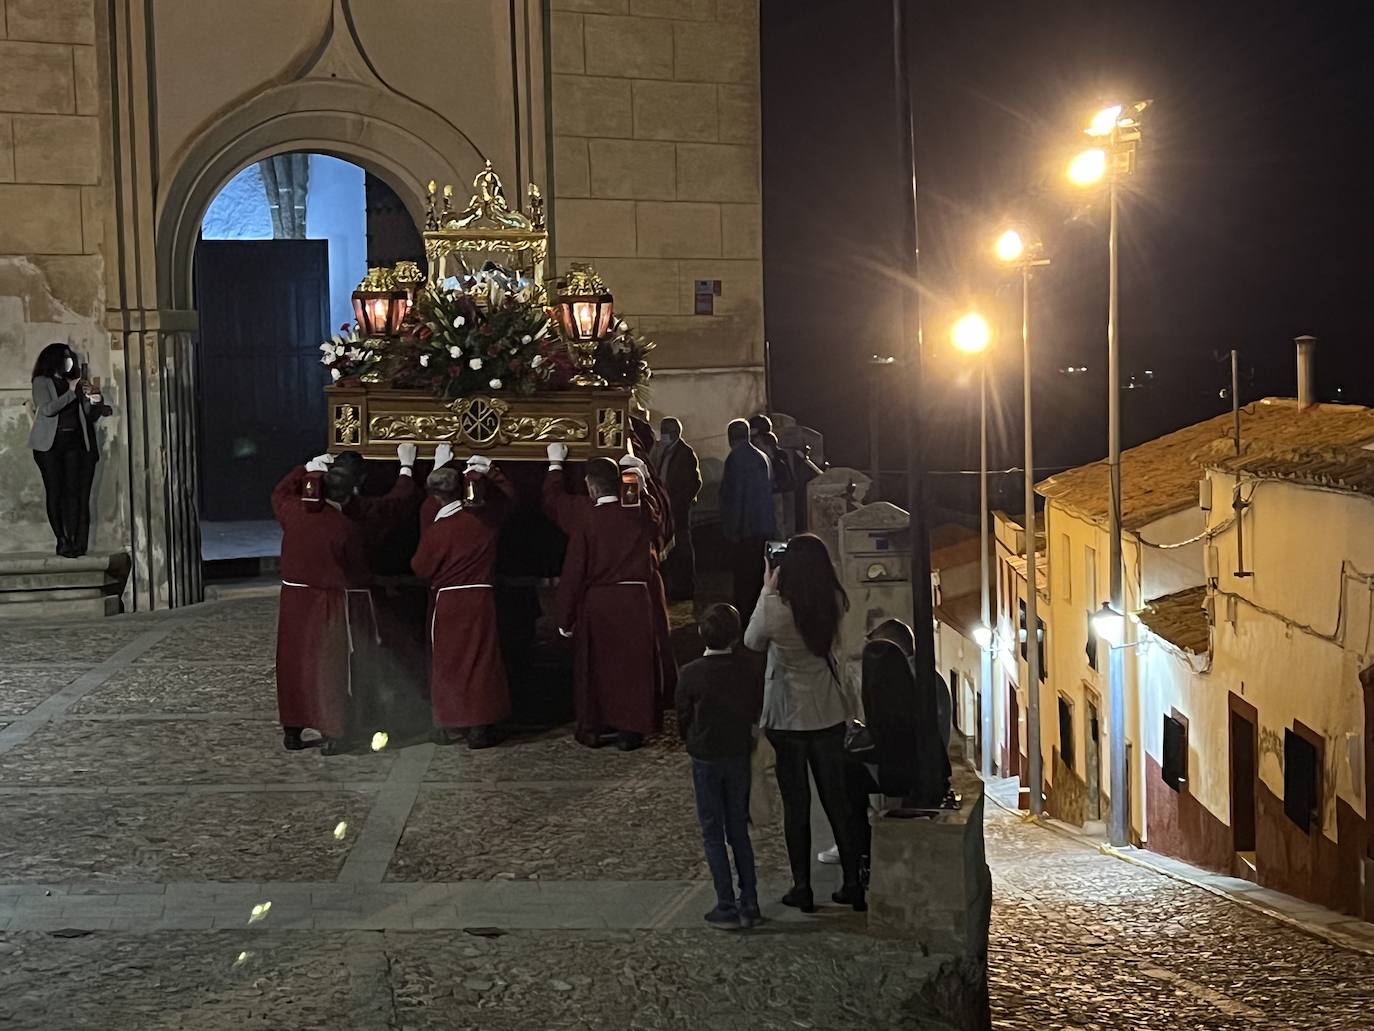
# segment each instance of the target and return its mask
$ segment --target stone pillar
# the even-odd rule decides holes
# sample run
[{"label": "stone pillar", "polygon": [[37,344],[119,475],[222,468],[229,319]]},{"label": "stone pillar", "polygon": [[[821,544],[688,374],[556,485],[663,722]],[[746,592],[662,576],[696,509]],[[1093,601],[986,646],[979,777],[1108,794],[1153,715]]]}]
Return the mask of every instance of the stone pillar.
[{"label": "stone pillar", "polygon": [[111,166],[115,200],[106,223],[107,283],[107,327],[112,334],[112,358],[125,400],[128,474],[127,510],[132,568],[125,599],[127,608],[138,610],[167,608],[202,601],[199,530],[197,512],[193,350],[194,312],[168,310],[159,284],[155,235],[156,187],[153,170],[157,164],[148,0],[110,0],[101,23],[102,34],[108,34],[111,68],[101,70],[108,108],[113,113]]},{"label": "stone pillar", "polygon": [[871,884],[868,901],[868,929],[873,934],[902,939],[926,953],[954,957],[945,976],[939,982],[940,1010],[957,1020],[956,1026],[976,1031],[990,1027],[986,979],[992,883],[985,856],[983,825],[984,796],[982,782],[965,766],[954,769],[952,785],[962,796],[962,808],[929,817],[901,818],[881,814],[873,820]]},{"label": "stone pillar", "polygon": [[834,467],[810,482],[807,489],[808,530],[824,540],[834,561],[839,562],[839,547],[837,527],[840,517],[862,504],[870,488],[870,477],[857,470],[845,467]]}]

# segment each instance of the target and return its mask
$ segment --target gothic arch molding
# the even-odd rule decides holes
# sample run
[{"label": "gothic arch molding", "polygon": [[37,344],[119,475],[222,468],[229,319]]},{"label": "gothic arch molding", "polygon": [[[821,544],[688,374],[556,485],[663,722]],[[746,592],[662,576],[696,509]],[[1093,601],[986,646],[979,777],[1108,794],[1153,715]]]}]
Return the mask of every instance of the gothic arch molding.
[{"label": "gothic arch molding", "polygon": [[157,296],[160,309],[186,310],[192,309],[191,270],[201,218],[219,189],[240,169],[259,159],[288,151],[309,150],[348,160],[382,177],[397,193],[420,225],[423,219],[427,180],[463,184],[482,166],[483,157],[472,141],[423,106],[367,85],[334,79],[300,81],[273,88],[223,114],[195,137],[170,163],[173,171],[159,190],[156,213]]}]

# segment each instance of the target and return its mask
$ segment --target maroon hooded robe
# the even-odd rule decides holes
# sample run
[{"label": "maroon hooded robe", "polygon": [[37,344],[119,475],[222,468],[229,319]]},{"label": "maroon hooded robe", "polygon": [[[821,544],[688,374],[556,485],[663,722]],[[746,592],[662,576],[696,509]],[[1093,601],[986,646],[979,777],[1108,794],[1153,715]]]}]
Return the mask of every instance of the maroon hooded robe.
[{"label": "maroon hooded robe", "polygon": [[283,727],[314,728],[327,738],[345,737],[349,724],[354,673],[363,655],[375,643],[376,627],[368,585],[370,578],[365,531],[361,524],[322,499],[303,499],[303,487],[308,477],[293,471],[273,490],[272,507],[283,530],[276,670],[279,713]]},{"label": "maroon hooded robe", "polygon": [[557,612],[560,627],[573,632],[577,730],[582,740],[608,729],[649,735],[658,729],[662,691],[655,616],[656,605],[650,589],[655,560],[654,545],[658,531],[653,504],[647,502],[636,508],[624,508],[614,499],[604,504],[588,504],[570,539],[557,594]]},{"label": "maroon hooded robe", "polygon": [[485,726],[506,720],[512,709],[502,657],[494,588],[500,526],[513,501],[513,487],[494,469],[485,476],[489,485],[482,508],[465,508],[434,518],[446,509],[430,498],[422,508],[421,543],[411,563],[416,574],[430,582],[431,698],[435,725],[452,728]]}]

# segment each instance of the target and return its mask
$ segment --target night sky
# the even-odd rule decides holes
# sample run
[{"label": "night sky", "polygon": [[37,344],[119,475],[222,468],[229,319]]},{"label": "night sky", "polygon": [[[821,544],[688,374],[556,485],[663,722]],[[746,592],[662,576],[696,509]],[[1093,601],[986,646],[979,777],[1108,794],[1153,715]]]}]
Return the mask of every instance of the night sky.
[{"label": "night sky", "polygon": [[[1121,281],[1123,378],[1141,385],[1123,393],[1123,435],[1127,445],[1223,411],[1229,348],[1241,350],[1243,400],[1294,392],[1293,336],[1317,335],[1320,396],[1374,404],[1368,246],[1374,238],[1363,153],[1374,93],[1367,67],[1369,15],[1348,3],[1109,3],[980,1],[976,3],[909,3],[911,81],[916,120],[925,409],[930,467],[937,471],[977,467],[977,394],[970,372],[949,352],[947,327],[971,303],[997,321],[1002,337],[994,371],[994,467],[1021,465],[1019,288],[992,264],[989,247],[1003,218],[1036,224],[1055,264],[1033,283],[1037,468],[1040,474],[1105,455],[1106,209],[1100,196],[1070,187],[1062,173],[1068,158],[1087,141],[1080,128],[1103,100],[1151,98],[1136,173],[1123,192]],[[826,432],[832,461],[865,466],[868,460],[869,354],[904,352],[915,336],[899,316],[904,175],[898,149],[890,38],[891,6],[884,0],[831,3],[764,0],[763,47],[766,318],[774,404]],[[882,465],[900,469],[899,380],[889,371],[883,411],[891,413]],[[936,495],[951,503],[958,478],[935,475]],[[1087,375],[1062,375],[1068,366],[1088,366]]]}]

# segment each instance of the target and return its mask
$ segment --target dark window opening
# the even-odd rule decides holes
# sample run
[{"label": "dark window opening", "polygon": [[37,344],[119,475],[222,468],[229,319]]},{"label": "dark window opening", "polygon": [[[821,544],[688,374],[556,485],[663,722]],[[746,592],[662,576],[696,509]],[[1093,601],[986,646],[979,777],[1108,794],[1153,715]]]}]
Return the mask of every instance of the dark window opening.
[{"label": "dark window opening", "polygon": [[1067,768],[1071,770],[1075,769],[1075,752],[1073,706],[1061,695],[1058,699],[1059,745],[1062,760]]},{"label": "dark window opening", "polygon": [[1182,784],[1186,782],[1188,756],[1186,727],[1182,722],[1166,714],[1163,718],[1163,740],[1162,779],[1173,791],[1179,791]]},{"label": "dark window opening", "polygon": [[1319,826],[1320,789],[1320,761],[1317,746],[1291,729],[1286,729],[1284,739],[1284,807],[1286,816],[1306,834],[1315,826]]}]

